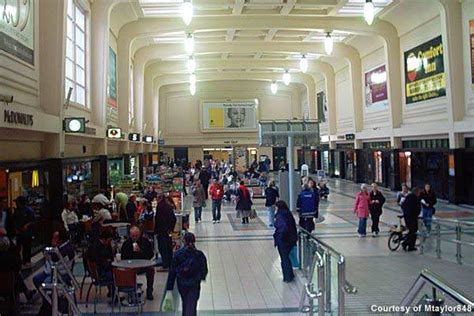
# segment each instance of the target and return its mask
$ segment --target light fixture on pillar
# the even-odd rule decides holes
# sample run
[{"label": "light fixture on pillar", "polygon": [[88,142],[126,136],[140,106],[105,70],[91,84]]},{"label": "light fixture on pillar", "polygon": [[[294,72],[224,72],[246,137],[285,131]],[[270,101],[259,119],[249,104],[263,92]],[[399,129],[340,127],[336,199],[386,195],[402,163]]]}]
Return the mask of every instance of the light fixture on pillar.
[{"label": "light fixture on pillar", "polygon": [[196,63],[193,57],[194,56],[189,56],[189,58],[187,62],[187,69],[189,73],[194,73],[196,68]]},{"label": "light fixture on pillar", "polygon": [[324,44],[325,50],[328,55],[331,55],[333,50],[333,38],[331,36],[331,32],[327,32],[327,34],[324,40]]},{"label": "light fixture on pillar", "polygon": [[196,92],[196,84],[190,84],[190,92],[192,96],[194,96]]},{"label": "light fixture on pillar", "polygon": [[194,51],[194,44],[195,44],[193,35],[189,33],[186,38],[184,43],[185,47],[185,50],[188,55],[192,55]]},{"label": "light fixture on pillar", "polygon": [[375,8],[372,0],[366,0],[364,6],[364,18],[368,25],[370,25],[373,23],[375,11]]},{"label": "light fixture on pillar", "polygon": [[288,86],[290,84],[291,80],[291,76],[288,71],[287,69],[283,75],[282,79],[285,85]]},{"label": "light fixture on pillar", "polygon": [[193,5],[191,1],[190,0],[186,0],[182,3],[181,8],[181,16],[185,24],[188,25],[191,23],[193,16]]},{"label": "light fixture on pillar", "polygon": [[308,61],[305,55],[302,55],[302,58],[300,60],[300,70],[304,73],[306,73],[308,69]]},{"label": "light fixture on pillar", "polygon": [[277,81],[273,81],[271,84],[270,88],[272,93],[272,94],[276,94],[278,90],[278,86],[276,82]]},{"label": "light fixture on pillar", "polygon": [[196,85],[196,76],[193,72],[192,74],[190,74],[189,80],[191,85]]}]

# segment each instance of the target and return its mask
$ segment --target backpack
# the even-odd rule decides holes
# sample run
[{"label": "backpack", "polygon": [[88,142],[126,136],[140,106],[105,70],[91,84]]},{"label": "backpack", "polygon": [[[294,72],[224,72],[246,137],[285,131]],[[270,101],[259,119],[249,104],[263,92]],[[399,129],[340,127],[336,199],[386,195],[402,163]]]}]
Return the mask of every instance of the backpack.
[{"label": "backpack", "polygon": [[186,257],[184,261],[183,261],[176,267],[176,271],[178,278],[183,279],[188,279],[195,278],[199,273],[199,272],[198,253],[197,254],[196,252],[191,255]]}]

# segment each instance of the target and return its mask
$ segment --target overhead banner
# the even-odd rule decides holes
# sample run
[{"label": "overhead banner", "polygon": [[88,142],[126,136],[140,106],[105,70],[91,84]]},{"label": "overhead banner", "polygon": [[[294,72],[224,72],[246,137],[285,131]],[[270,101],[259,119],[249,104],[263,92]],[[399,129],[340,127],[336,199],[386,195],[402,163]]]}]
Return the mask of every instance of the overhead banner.
[{"label": "overhead banner", "polygon": [[389,104],[387,89],[387,79],[386,66],[382,65],[365,73],[365,112],[372,112],[387,109]]},{"label": "overhead banner", "polygon": [[474,89],[474,20],[470,20],[469,25],[470,43],[470,47],[471,65],[471,83],[473,91]]},{"label": "overhead banner", "polygon": [[116,73],[116,54],[114,50],[109,46],[108,70],[107,83],[107,124],[115,125],[112,123],[118,123],[118,113],[117,96]]},{"label": "overhead banner", "polygon": [[444,96],[446,95],[446,76],[444,71],[443,48],[442,37],[439,36],[433,39],[405,52],[404,54],[405,68],[405,84],[406,104],[414,103]]},{"label": "overhead banner", "polygon": [[257,129],[257,116],[256,105],[254,101],[241,101],[219,102],[212,102],[204,101],[202,105],[201,126],[203,131],[235,132],[256,131]]},{"label": "overhead banner", "polygon": [[0,49],[17,58],[31,65],[34,65],[34,0],[0,0]]},{"label": "overhead banner", "polygon": [[317,101],[318,117],[321,122],[326,122],[327,120],[327,105],[325,93],[326,92],[322,91],[318,93],[317,94]]}]

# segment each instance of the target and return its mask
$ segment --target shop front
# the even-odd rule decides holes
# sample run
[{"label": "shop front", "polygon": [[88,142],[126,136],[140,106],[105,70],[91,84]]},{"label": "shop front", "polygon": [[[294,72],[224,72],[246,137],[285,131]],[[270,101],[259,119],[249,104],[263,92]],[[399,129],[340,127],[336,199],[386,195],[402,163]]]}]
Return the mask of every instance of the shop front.
[{"label": "shop front", "polygon": [[311,173],[315,173],[317,166],[317,152],[316,150],[311,148],[312,147],[301,147],[303,148],[297,150],[298,169],[301,169],[301,166],[304,164],[308,165],[310,174]]},{"label": "shop front", "polygon": [[455,202],[467,204],[474,205],[474,138],[465,138],[465,145],[466,149],[459,152],[456,156],[460,156],[460,160],[456,161],[455,168],[450,167],[450,177],[453,177],[456,182],[456,187],[459,188],[455,193]]},{"label": "shop front", "polygon": [[400,175],[404,174],[405,178],[400,177],[401,182],[409,183],[411,187],[417,186],[423,188],[426,183],[430,183],[437,196],[443,199],[448,199],[449,195],[449,143],[448,139],[427,139],[425,140],[405,140],[402,142],[403,146],[403,155],[400,155]]},{"label": "shop front", "polygon": [[385,187],[390,187],[390,174],[391,162],[390,142],[379,141],[381,142],[371,142],[363,143],[363,149],[355,151],[353,163],[354,167],[354,181],[360,183],[376,183]]},{"label": "shop front", "polygon": [[[65,193],[69,196],[77,198],[86,193],[90,197],[98,193],[100,189],[105,187],[107,183],[101,183],[101,165],[99,157],[95,159],[86,158],[82,159],[74,160],[71,159],[63,160],[62,166],[63,186]],[[106,182],[103,179],[102,182]]]},{"label": "shop front", "polygon": [[354,180],[354,164],[353,166],[354,158],[354,143],[339,143],[335,145],[337,149],[332,151],[332,160],[334,164],[332,176],[338,177],[342,179]]}]

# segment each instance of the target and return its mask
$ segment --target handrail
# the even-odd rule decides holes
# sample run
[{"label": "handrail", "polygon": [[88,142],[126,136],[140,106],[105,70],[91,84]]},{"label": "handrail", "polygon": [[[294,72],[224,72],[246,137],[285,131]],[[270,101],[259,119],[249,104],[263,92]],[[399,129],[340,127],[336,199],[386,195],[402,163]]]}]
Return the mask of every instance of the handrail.
[{"label": "handrail", "polygon": [[337,257],[343,256],[343,255],[330,246],[324,242],[317,238],[308,231],[297,224],[297,229],[302,232],[309,238],[313,240],[327,250],[333,254]]},{"label": "handrail", "polygon": [[449,223],[466,226],[473,227],[474,227],[474,221],[467,221],[456,219],[448,219],[436,217],[434,215],[433,220],[434,221],[441,223]]},{"label": "handrail", "polygon": [[[430,284],[434,289],[438,289],[455,301],[460,304],[470,306],[474,308],[474,301],[466,295],[460,290],[455,287],[449,283],[441,277],[431,271],[427,269],[423,269],[419,275],[410,289],[401,301],[400,306],[406,307],[411,306],[418,295],[422,289],[426,284]],[[403,315],[406,313],[401,311],[399,315]]]}]

